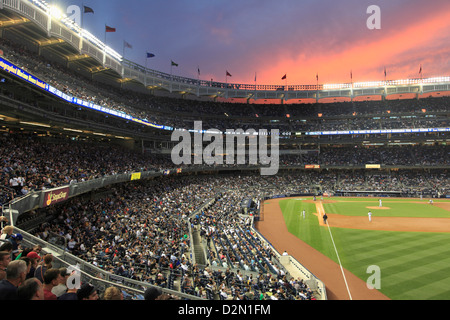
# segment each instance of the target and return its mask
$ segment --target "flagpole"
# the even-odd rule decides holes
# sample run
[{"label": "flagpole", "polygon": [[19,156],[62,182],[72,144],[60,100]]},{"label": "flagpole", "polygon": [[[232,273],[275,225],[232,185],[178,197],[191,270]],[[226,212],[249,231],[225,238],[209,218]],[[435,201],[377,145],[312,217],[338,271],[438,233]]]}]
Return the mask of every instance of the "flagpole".
[{"label": "flagpole", "polygon": [[144,84],[146,88],[147,86],[147,72],[148,66],[147,68],[148,62],[148,54],[146,51],[146,55],[145,68],[145,75]]},{"label": "flagpole", "polygon": [[354,90],[353,83],[353,76],[352,69],[350,74],[351,78],[351,100],[353,103],[353,88]]},{"label": "flagpole", "polygon": [[201,96],[200,95],[200,70],[198,65],[197,76],[197,97]]},{"label": "flagpole", "polygon": [[317,72],[316,74],[316,103],[318,103],[319,99],[319,85],[318,81],[319,77]]},{"label": "flagpole", "polygon": [[422,95],[423,93],[423,71],[422,64],[420,64],[420,71],[419,71],[421,79],[420,83],[420,94],[418,94],[417,93],[417,98],[419,101],[419,97],[421,93]]},{"label": "flagpole", "polygon": [[255,72],[255,87],[254,100],[256,100],[257,94],[257,72]]}]

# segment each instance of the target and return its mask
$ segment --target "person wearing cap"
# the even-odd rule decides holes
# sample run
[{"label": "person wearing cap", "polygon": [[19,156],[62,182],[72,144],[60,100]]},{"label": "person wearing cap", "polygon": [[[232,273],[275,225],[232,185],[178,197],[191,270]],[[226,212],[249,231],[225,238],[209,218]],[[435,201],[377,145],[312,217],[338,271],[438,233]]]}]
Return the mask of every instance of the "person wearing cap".
[{"label": "person wearing cap", "polygon": [[32,278],[34,277],[35,271],[41,259],[41,258],[36,252],[32,251],[25,256],[31,260],[31,267],[29,272],[27,275],[27,279]]},{"label": "person wearing cap", "polygon": [[23,239],[23,236],[20,234],[19,233],[11,235],[10,240],[13,244],[13,249],[18,249],[18,247]]},{"label": "person wearing cap", "polygon": [[78,300],[99,300],[99,297],[96,288],[92,285],[88,283],[84,283],[77,291]]}]

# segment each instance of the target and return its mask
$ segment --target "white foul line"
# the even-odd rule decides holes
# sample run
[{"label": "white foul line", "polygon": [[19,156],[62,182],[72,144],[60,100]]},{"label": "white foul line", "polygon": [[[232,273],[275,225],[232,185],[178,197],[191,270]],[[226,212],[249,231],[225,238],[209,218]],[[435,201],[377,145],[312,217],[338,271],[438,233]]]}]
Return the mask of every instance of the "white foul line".
[{"label": "white foul line", "polygon": [[347,290],[347,291],[349,295],[351,301],[352,299],[352,298],[348,285],[344,272],[339,256],[337,249],[335,245],[334,240],[332,235],[330,225],[329,227],[328,221],[326,221],[332,242],[335,250],[340,267],[343,277]]}]

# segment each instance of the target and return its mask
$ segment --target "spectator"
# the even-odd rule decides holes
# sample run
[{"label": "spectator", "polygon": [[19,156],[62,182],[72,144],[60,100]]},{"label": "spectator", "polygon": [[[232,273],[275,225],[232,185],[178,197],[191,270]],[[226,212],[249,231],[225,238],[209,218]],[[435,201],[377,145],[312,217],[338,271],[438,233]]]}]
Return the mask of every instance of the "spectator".
[{"label": "spectator", "polygon": [[52,289],[58,285],[61,281],[62,277],[59,269],[53,268],[49,268],[51,269],[46,270],[44,274],[44,282],[43,286],[44,292],[44,300],[57,300],[57,296],[56,295],[52,293]]},{"label": "spectator", "polygon": [[41,258],[36,251],[31,251],[25,256],[31,260],[31,267],[29,272],[27,275],[27,279],[32,278],[34,277],[35,271],[38,266],[38,265],[41,260]]},{"label": "spectator", "polygon": [[66,293],[68,288],[67,288],[66,284],[70,275],[71,274],[67,272],[67,268],[60,268],[59,270],[61,275],[59,284],[52,289],[52,293],[59,297],[65,293]]},{"label": "spectator", "polygon": [[19,286],[19,287],[17,292],[19,301],[20,300],[44,300],[44,292],[42,283],[36,278],[31,278],[26,280]]},{"label": "spectator", "polygon": [[0,300],[17,300],[18,298],[17,292],[19,285],[23,283],[26,278],[27,266],[25,261],[21,260],[16,260],[9,263],[6,272],[6,279],[0,280]]},{"label": "spectator", "polygon": [[77,290],[78,301],[79,300],[99,300],[98,292],[94,286],[88,283],[86,283],[82,285],[80,289]]},{"label": "spectator", "polygon": [[146,289],[144,295],[144,300],[155,300],[162,295],[162,291],[160,288],[156,287],[150,287]]},{"label": "spectator", "polygon": [[23,239],[23,236],[20,234],[13,234],[7,239],[12,245],[12,251],[13,257],[11,258],[15,259],[21,256],[21,250],[20,245]]},{"label": "spectator", "polygon": [[11,255],[10,253],[5,251],[1,251],[0,254],[0,280],[2,280],[6,278],[6,270],[8,265],[11,261]]},{"label": "spectator", "polygon": [[43,260],[40,265],[36,268],[34,276],[39,279],[43,284],[44,282],[44,275],[46,271],[47,270],[52,268],[53,256],[50,254],[46,254],[48,255],[45,255]]},{"label": "spectator", "polygon": [[36,245],[32,247],[27,247],[23,248],[22,253],[22,257],[26,257],[30,252],[33,252],[39,254],[42,249],[40,245]]},{"label": "spectator", "polygon": [[124,297],[122,292],[119,288],[112,286],[106,289],[104,293],[104,300],[124,300]]},{"label": "spectator", "polygon": [[9,239],[12,235],[14,230],[14,227],[9,225],[7,226],[5,226],[2,230],[2,236],[1,234],[0,239],[5,240]]},{"label": "spectator", "polygon": [[26,257],[22,257],[19,259],[20,258],[16,258],[16,260],[21,260],[25,261],[27,266],[27,270],[26,279],[28,279],[27,277],[30,272],[32,265],[32,260],[30,258]]},{"label": "spectator", "polygon": [[12,244],[8,241],[4,242],[3,242],[0,247],[0,251],[5,251],[9,253],[11,256],[12,252],[12,248],[13,248]]},{"label": "spectator", "polygon": [[78,300],[77,289],[75,288],[71,288],[73,289],[68,288],[68,290],[63,294],[59,297],[58,296],[58,300]]}]

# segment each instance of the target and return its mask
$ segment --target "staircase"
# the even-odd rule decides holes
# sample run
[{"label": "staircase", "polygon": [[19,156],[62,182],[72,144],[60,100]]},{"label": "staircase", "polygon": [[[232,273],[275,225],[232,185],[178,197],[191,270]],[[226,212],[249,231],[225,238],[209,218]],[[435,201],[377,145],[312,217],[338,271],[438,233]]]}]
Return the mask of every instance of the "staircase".
[{"label": "staircase", "polygon": [[201,239],[199,230],[193,230],[192,233],[193,247],[195,262],[200,267],[205,267],[207,264],[206,257],[205,259],[205,254]]}]

